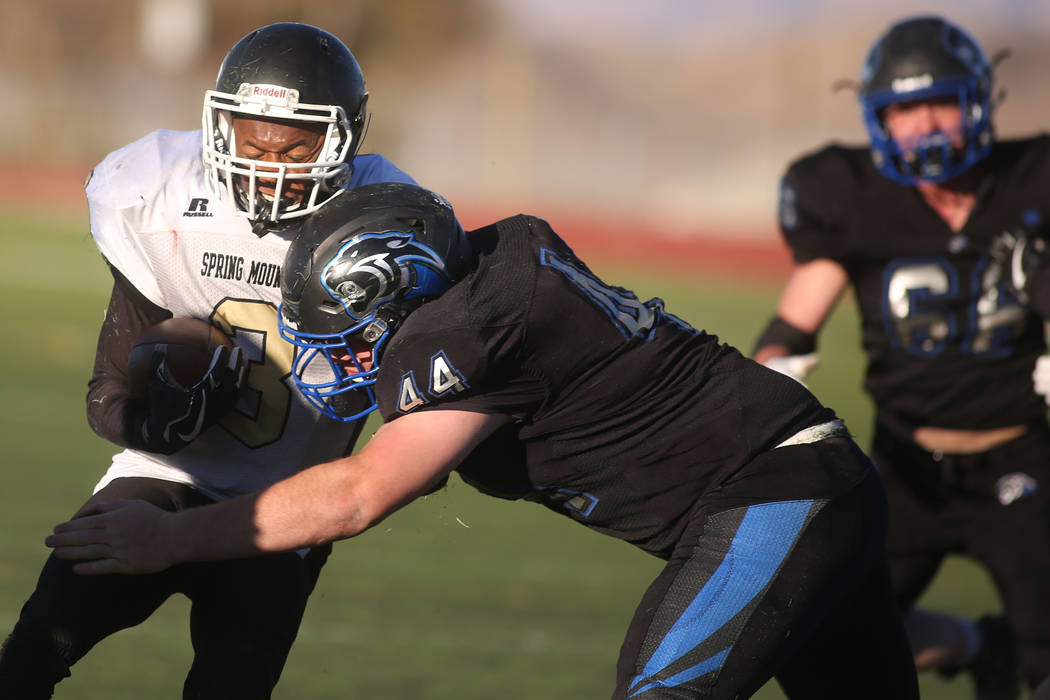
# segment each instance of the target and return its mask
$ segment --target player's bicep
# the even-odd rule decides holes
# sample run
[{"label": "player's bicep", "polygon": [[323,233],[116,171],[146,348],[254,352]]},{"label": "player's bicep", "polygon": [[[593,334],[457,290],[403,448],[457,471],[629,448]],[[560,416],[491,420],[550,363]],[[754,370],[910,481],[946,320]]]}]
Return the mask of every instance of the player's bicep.
[{"label": "player's bicep", "polygon": [[849,252],[850,239],[847,233],[847,222],[856,215],[854,206],[846,191],[841,192],[835,181],[841,175],[810,163],[792,166],[781,180],[778,202],[778,221],[782,236],[790,250],[795,263],[801,265],[820,259],[843,261]]},{"label": "player's bicep", "polygon": [[368,502],[368,509],[376,518],[381,518],[433,488],[465,459],[477,445],[512,418],[506,415],[454,410],[432,410],[405,415],[383,424],[356,457],[363,471],[362,496]]}]

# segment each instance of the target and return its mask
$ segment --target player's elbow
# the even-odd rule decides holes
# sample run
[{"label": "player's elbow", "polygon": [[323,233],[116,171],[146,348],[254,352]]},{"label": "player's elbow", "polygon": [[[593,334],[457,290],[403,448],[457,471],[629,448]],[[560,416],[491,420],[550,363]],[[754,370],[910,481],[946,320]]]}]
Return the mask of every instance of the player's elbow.
[{"label": "player's elbow", "polygon": [[344,539],[358,535],[381,522],[385,518],[445,481],[446,472],[427,480],[415,479],[401,471],[390,472],[383,462],[374,463],[366,456],[360,454],[322,466],[322,486],[316,494],[316,503],[322,503],[328,528],[325,534],[332,539]]},{"label": "player's elbow", "polygon": [[384,485],[365,480],[342,494],[338,512],[339,540],[358,535],[380,523],[390,515],[415,500],[422,493],[406,492],[399,488],[389,488]]},{"label": "player's elbow", "polygon": [[350,483],[338,489],[330,497],[331,508],[329,517],[330,529],[325,535],[331,540],[347,539],[361,534],[382,520],[387,514],[370,493],[365,483]]},{"label": "player's elbow", "polygon": [[91,384],[86,397],[86,416],[89,427],[100,437],[122,447],[142,447],[138,429],[141,424],[140,410],[121,393],[108,390],[105,384]]},{"label": "player's elbow", "polygon": [[374,513],[364,504],[359,501],[351,501],[341,508],[333,523],[333,539],[345,539],[356,536],[364,532],[377,523],[380,518],[375,517]]}]

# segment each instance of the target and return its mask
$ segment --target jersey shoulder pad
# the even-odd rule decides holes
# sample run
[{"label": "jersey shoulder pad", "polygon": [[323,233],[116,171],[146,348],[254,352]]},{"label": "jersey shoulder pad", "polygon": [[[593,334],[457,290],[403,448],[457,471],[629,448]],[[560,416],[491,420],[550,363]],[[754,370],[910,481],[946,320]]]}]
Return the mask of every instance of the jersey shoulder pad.
[{"label": "jersey shoulder pad", "polygon": [[1039,134],[1028,138],[996,141],[991,159],[998,176],[1005,178],[1010,187],[1035,186],[1041,192],[1045,190],[1050,178],[1050,135]]},{"label": "jersey shoulder pad", "polygon": [[862,186],[871,178],[875,176],[881,177],[875,169],[868,149],[855,146],[847,146],[831,143],[816,151],[805,154],[789,164],[785,178],[800,188],[825,190],[830,187],[837,189]]},{"label": "jersey shoulder pad", "polygon": [[94,207],[106,207],[119,209],[141,206],[152,201],[167,184],[201,168],[200,160],[201,148],[200,131],[183,131],[157,130],[134,142],[109,154],[92,172],[85,186],[85,191],[90,205]]},{"label": "jersey shoulder pad", "polygon": [[504,326],[523,322],[532,304],[538,260],[538,252],[546,238],[542,233],[551,229],[542,220],[522,215],[500,220],[492,225],[471,232],[470,237],[477,263],[465,281],[469,296],[469,318],[477,326]]},{"label": "jersey shoulder pad", "polygon": [[797,263],[804,263],[820,257],[836,258],[844,253],[842,247],[847,243],[841,239],[842,232],[861,209],[861,201],[886,180],[875,170],[870,154],[866,148],[830,144],[814,152],[804,155],[790,164],[780,183],[778,206],[778,218],[781,231]]},{"label": "jersey shoulder pad", "polygon": [[354,157],[351,177],[346,189],[351,189],[374,183],[391,182],[398,182],[408,184],[417,184],[414,179],[383,156],[378,154],[361,154]]},{"label": "jersey shoulder pad", "polygon": [[199,131],[182,132],[158,130],[108,155],[94,170],[85,187],[89,208],[91,233],[100,252],[114,266],[150,301],[162,307],[167,307],[137,238],[139,233],[171,228],[184,197],[179,196],[181,191],[202,180]]}]

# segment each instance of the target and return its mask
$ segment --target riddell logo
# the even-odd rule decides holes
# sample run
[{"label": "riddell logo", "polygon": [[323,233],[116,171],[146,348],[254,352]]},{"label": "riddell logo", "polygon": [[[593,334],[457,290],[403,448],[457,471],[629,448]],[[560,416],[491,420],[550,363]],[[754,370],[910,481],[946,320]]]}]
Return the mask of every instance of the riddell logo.
[{"label": "riddell logo", "polygon": [[298,105],[298,90],[293,89],[273,84],[254,84],[245,82],[241,84],[236,93],[240,101],[251,104],[258,104],[266,106],[278,106],[293,109]]},{"label": "riddell logo", "polygon": [[286,99],[288,93],[287,89],[274,86],[262,85],[253,85],[251,91],[252,97],[267,97],[282,100]]},{"label": "riddell logo", "polygon": [[254,84],[245,82],[240,85],[237,92],[238,99],[243,103],[261,105],[263,113],[267,111],[269,107],[282,107],[286,109],[295,109],[298,104],[299,95],[297,90],[273,84]]},{"label": "riddell logo", "polygon": [[891,84],[892,90],[896,93],[903,93],[912,92],[927,88],[933,85],[933,77],[929,73],[911,77],[894,79]]},{"label": "riddell logo", "polygon": [[192,198],[187,210],[183,213],[182,217],[211,217],[214,215],[207,211],[208,203],[208,198]]}]

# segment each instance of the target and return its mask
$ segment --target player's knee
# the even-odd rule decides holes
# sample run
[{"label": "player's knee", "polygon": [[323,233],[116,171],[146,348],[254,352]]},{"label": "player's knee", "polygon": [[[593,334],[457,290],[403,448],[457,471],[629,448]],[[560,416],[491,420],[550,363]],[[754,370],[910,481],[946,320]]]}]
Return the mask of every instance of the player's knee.
[{"label": "player's knee", "polygon": [[73,662],[68,644],[62,635],[34,629],[20,622],[0,646],[0,697],[29,700],[51,698],[56,684],[63,679],[70,676],[70,667]]},{"label": "player's knee", "polygon": [[243,639],[214,645],[207,649],[199,649],[186,679],[183,699],[204,700],[259,700],[268,699],[281,674],[287,655],[287,648],[279,650],[259,644],[257,640]]}]

